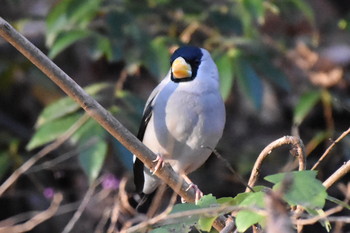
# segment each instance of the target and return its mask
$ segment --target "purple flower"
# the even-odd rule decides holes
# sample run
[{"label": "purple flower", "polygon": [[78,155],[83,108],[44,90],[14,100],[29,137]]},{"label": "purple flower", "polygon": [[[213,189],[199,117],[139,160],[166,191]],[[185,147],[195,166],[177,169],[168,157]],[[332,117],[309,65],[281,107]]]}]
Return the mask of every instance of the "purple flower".
[{"label": "purple flower", "polygon": [[103,189],[108,189],[115,190],[119,188],[120,180],[116,178],[113,174],[109,173],[105,175],[104,176],[102,179],[102,185]]},{"label": "purple flower", "polygon": [[55,193],[54,189],[52,187],[48,187],[44,189],[43,194],[45,197],[45,198],[50,199],[52,199]]}]

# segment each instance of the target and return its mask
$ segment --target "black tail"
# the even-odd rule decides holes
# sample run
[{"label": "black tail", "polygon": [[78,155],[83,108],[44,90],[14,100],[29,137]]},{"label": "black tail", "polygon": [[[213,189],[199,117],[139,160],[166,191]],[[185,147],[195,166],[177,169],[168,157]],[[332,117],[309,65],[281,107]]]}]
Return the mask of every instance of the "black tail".
[{"label": "black tail", "polygon": [[136,209],[139,213],[143,213],[146,214],[150,208],[151,205],[154,198],[156,194],[157,190],[149,194],[145,194],[143,193],[141,194],[141,198],[139,202],[136,207]]}]

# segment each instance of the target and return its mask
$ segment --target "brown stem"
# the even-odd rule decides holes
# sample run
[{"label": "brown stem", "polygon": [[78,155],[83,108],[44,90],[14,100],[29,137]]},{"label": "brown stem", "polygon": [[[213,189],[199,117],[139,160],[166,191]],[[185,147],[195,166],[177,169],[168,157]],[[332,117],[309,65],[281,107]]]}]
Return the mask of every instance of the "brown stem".
[{"label": "brown stem", "polygon": [[324,159],[334,147],[335,145],[350,133],[350,128],[345,131],[331,144],[320,158],[315,164],[312,168],[311,170],[315,170],[317,167]]},{"label": "brown stem", "polygon": [[335,172],[326,180],[323,183],[323,184],[327,189],[331,186],[337,181],[345,175],[350,172],[350,160],[349,160],[345,163]]},{"label": "brown stem", "polygon": [[[299,170],[305,170],[306,166],[306,161],[303,144],[300,138],[291,136],[285,136],[283,137],[278,139],[271,143],[266,147],[263,150],[259,155],[254,165],[250,178],[249,177],[248,187],[253,187],[255,184],[260,173],[260,169],[263,162],[269,154],[271,154],[272,150],[273,150],[283,145],[290,144],[294,146],[296,150],[296,154],[298,158],[299,164]],[[246,192],[251,191],[247,187]]]}]

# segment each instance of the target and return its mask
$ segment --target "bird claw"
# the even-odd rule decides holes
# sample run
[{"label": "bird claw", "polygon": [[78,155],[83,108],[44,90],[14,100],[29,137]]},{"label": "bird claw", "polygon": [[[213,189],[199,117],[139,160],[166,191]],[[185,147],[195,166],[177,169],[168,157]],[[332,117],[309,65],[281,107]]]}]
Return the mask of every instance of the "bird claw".
[{"label": "bird claw", "polygon": [[[188,188],[185,190],[187,191],[192,188],[194,188],[195,192],[195,204],[198,204],[198,201],[203,197],[203,193],[201,191],[198,187],[198,186],[192,183],[190,183]],[[183,203],[187,202],[182,198],[181,197],[181,202]]]},{"label": "bird claw", "polygon": [[153,172],[152,170],[152,175],[155,175],[156,172],[163,167],[165,162],[163,157],[159,154],[158,153],[156,159],[153,160],[153,162],[157,162],[156,166],[155,167]]}]

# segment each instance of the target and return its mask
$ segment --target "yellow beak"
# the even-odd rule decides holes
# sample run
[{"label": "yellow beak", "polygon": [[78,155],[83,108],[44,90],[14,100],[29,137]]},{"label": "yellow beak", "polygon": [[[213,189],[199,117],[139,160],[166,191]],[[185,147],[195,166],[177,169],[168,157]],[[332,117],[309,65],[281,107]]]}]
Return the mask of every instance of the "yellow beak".
[{"label": "yellow beak", "polygon": [[188,78],[192,76],[192,72],[191,67],[185,60],[184,58],[180,57],[178,57],[173,61],[171,69],[172,69],[172,73],[174,78],[180,79],[184,78]]}]

